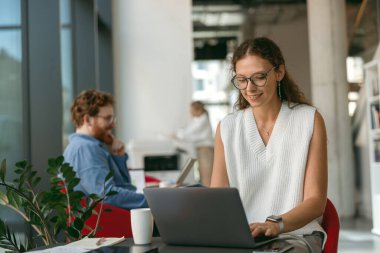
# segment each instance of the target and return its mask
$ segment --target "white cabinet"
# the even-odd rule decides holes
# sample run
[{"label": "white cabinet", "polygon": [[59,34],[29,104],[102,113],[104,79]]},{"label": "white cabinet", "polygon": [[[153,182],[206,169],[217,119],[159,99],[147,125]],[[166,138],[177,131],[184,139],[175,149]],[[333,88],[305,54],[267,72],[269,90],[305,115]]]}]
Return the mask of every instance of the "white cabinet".
[{"label": "white cabinet", "polygon": [[371,191],[373,223],[373,227],[372,232],[380,236],[380,93],[380,60],[375,60],[365,64],[365,87],[367,95],[367,107],[369,131],[369,145],[370,159],[371,181]]}]

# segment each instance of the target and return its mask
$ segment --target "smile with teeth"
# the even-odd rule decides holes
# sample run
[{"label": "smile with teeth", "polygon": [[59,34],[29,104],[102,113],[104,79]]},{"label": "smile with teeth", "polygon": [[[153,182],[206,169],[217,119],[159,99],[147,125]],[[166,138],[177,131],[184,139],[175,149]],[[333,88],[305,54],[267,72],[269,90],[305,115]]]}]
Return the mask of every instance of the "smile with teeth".
[{"label": "smile with teeth", "polygon": [[250,99],[255,100],[261,96],[263,94],[261,93],[258,93],[254,94],[249,94],[248,96]]}]

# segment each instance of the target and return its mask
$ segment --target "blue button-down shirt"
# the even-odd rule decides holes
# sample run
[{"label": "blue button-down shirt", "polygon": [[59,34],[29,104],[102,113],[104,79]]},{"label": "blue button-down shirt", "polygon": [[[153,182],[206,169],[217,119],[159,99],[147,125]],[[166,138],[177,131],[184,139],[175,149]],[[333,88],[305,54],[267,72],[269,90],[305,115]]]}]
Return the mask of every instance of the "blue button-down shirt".
[{"label": "blue button-down shirt", "polygon": [[[69,136],[69,143],[64,152],[64,160],[71,165],[76,173],[76,176],[81,179],[75,190],[81,191],[88,195],[94,193],[104,197],[104,192],[116,191],[119,193],[106,198],[105,203],[127,209],[147,207],[147,204],[143,194],[136,193],[136,188],[132,185],[126,163],[128,157],[126,154],[122,156],[115,156],[111,154],[102,142],[90,136],[75,133]],[[112,169],[113,177],[104,185],[105,178]]]}]

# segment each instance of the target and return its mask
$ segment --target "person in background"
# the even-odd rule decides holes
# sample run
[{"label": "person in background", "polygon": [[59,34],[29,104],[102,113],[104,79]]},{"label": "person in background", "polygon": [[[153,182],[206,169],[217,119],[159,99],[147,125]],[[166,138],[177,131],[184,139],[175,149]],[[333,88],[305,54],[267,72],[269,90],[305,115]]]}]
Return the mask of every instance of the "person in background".
[{"label": "person in background", "polygon": [[[288,233],[302,236],[312,247],[314,252],[321,252],[323,243],[326,235],[320,224],[320,218],[324,211],[327,195],[327,139],[324,121],[321,115],[307,100],[290,76],[286,69],[285,61],[279,48],[273,41],[267,38],[257,38],[245,41],[235,51],[232,60],[232,68],[235,75],[232,79],[232,83],[239,91],[239,96],[235,105],[237,109],[234,113],[227,115],[218,125],[215,137],[215,151],[213,171],[211,183],[211,187],[234,187],[238,189],[250,226],[251,232],[254,237],[261,235],[270,236],[276,236],[282,233]],[[294,252],[307,252],[306,248],[296,248]]]},{"label": "person in background", "polygon": [[[115,126],[116,119],[113,106],[114,100],[111,94],[96,90],[86,90],[76,97],[71,107],[71,113],[73,122],[76,128],[76,132],[69,136],[69,143],[64,152],[64,160],[71,165],[80,181],[76,189],[81,191],[88,195],[94,193],[103,196],[104,192],[115,191],[119,193],[115,195],[105,198],[105,203],[127,209],[147,207],[147,203],[143,195],[135,192],[136,188],[132,186],[126,162],[128,157],[125,151],[124,144],[113,135],[112,131]],[[113,172],[113,176],[106,184],[104,189],[104,180],[111,170]]]},{"label": "person in background", "polygon": [[[202,185],[206,186],[210,185],[212,171],[214,150],[213,149],[213,135],[211,125],[209,120],[208,113],[203,103],[199,101],[195,101],[191,103],[190,111],[192,116],[191,123],[184,128],[178,131],[177,132],[174,137],[181,142],[190,143],[191,149],[195,149],[196,158],[198,159],[200,179]],[[191,151],[189,155],[194,156]]]}]

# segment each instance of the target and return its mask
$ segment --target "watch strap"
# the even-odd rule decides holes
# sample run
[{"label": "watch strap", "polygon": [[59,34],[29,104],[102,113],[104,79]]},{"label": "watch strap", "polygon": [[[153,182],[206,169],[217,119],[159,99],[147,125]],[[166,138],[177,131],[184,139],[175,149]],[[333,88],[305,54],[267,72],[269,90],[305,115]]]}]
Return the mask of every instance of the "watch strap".
[{"label": "watch strap", "polygon": [[283,233],[284,231],[284,223],[282,217],[280,216],[270,215],[272,216],[267,217],[266,220],[267,221],[273,222],[278,224],[279,226],[279,233]]}]

